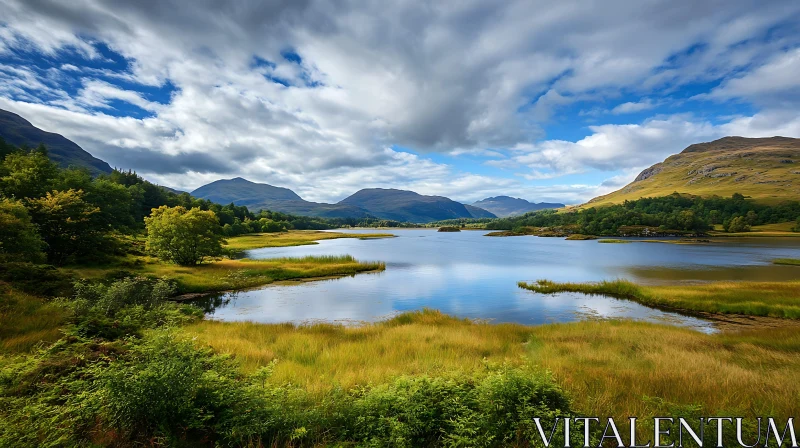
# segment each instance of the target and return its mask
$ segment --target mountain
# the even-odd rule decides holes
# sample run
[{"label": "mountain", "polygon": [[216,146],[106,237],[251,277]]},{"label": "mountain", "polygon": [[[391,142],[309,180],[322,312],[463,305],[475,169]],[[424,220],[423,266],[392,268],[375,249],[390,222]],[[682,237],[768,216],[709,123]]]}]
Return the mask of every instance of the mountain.
[{"label": "mountain", "polygon": [[[361,190],[338,203],[363,208],[379,218],[418,223],[424,223],[448,219],[461,218],[470,218],[475,217],[465,205],[447,198],[439,196],[425,196],[411,191],[394,189],[373,188]],[[485,216],[486,211],[472,209],[474,213]]]},{"label": "mountain", "polygon": [[36,147],[41,143],[45,145],[48,150],[50,158],[64,168],[71,166],[88,168],[93,174],[108,173],[112,172],[112,168],[106,162],[94,157],[75,143],[60,135],[44,131],[34,126],[28,121],[16,114],[0,109],[0,135],[6,142],[16,146],[26,145],[30,147]]},{"label": "mountain", "polygon": [[329,218],[340,217],[350,217],[359,218],[371,216],[366,211],[357,207],[346,205],[317,203],[306,201],[290,189],[252,182],[239,177],[233,179],[219,180],[200,187],[191,192],[192,196],[222,204],[233,203],[237,205],[243,205],[254,211],[263,209],[304,216],[316,216]]},{"label": "mountain", "polygon": [[760,138],[726,137],[715,141],[691,145],[679,153],[642,171],[633,182],[619,190],[593,199],[586,204],[593,206],[620,203],[645,197],[665,196],[676,192],[704,196],[716,195],[726,197],[738,192],[761,202],[775,203],[783,200],[800,198],[800,139],[782,137]]},{"label": "mountain", "polygon": [[472,205],[486,210],[499,217],[504,217],[520,215],[532,211],[546,209],[563,208],[565,204],[555,203],[533,203],[520,198],[514,198],[507,196],[498,196],[484,199],[474,203]]},{"label": "mountain", "polygon": [[473,218],[494,218],[498,217],[497,215],[477,206],[466,204],[464,204],[465,208],[469,211]]}]

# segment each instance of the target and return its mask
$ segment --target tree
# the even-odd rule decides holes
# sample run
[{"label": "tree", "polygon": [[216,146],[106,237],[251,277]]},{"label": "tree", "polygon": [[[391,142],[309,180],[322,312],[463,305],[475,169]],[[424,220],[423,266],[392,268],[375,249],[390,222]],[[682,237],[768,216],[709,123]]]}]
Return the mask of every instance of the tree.
[{"label": "tree", "polygon": [[65,263],[70,256],[90,254],[102,248],[105,240],[102,226],[96,221],[101,209],[83,200],[84,191],[71,189],[66,191],[55,191],[46,193],[45,197],[29,200],[29,204],[34,223],[38,225],[40,234],[47,245],[47,258],[49,262],[58,265]]},{"label": "tree", "polygon": [[182,206],[171,207],[162,206],[152,210],[151,216],[144,218],[147,231],[147,237],[146,244],[147,250],[164,260],[172,261],[180,265],[188,266],[200,263],[206,258],[221,255],[223,241],[221,228],[216,214],[212,211],[203,211],[198,208],[187,209]]},{"label": "tree", "polygon": [[26,153],[18,152],[8,154],[3,161],[3,174],[0,178],[0,193],[8,197],[13,197],[19,199],[30,199],[43,197],[45,193],[52,190],[59,175],[59,167],[49,159],[45,150],[42,146],[39,150],[33,150]]},{"label": "tree", "polygon": [[746,232],[750,231],[750,225],[748,225],[745,218],[740,216],[738,216],[731,219],[726,230],[731,233]]},{"label": "tree", "polygon": [[11,261],[20,261],[39,262],[44,259],[43,249],[45,245],[32,222],[27,209],[21,202],[8,199],[0,199],[0,262]]}]

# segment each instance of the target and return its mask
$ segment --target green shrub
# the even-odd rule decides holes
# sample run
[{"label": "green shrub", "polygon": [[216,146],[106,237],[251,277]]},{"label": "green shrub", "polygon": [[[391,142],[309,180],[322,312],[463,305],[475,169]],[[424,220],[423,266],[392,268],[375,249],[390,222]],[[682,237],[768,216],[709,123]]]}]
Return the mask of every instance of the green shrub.
[{"label": "green shrub", "polygon": [[43,265],[19,262],[10,262],[8,263],[0,263],[0,280],[11,283],[19,290],[32,295],[43,297],[49,297],[66,296],[71,295],[73,290],[74,278],[70,275],[62,272],[50,265]]}]

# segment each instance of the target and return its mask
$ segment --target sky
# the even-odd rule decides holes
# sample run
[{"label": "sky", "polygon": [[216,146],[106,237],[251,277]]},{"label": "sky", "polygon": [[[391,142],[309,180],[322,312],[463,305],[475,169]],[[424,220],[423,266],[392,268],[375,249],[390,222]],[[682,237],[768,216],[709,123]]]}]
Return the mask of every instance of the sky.
[{"label": "sky", "polygon": [[729,135],[800,137],[800,0],[502,1],[465,1],[165,0],[0,0],[0,108],[20,114],[39,128],[64,135],[116,168],[131,170],[156,183],[188,191],[217,179],[239,177],[293,189],[306,200],[335,202],[365,187],[399,188],[471,202],[490,196],[509,195],[535,201],[579,203],[626,185],[643,169],[692,144]]}]

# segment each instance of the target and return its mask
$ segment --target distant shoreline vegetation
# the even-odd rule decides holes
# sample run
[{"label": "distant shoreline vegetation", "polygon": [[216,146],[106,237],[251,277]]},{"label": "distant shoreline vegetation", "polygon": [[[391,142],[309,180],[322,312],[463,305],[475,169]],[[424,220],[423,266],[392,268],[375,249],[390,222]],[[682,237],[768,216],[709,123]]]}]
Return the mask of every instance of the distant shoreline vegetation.
[{"label": "distant shoreline vegetation", "polygon": [[800,232],[800,201],[787,201],[778,205],[767,205],[748,200],[739,193],[729,198],[713,197],[707,198],[675,193],[669,196],[626,201],[622,204],[567,211],[546,210],[530,213],[517,217],[495,219],[485,223],[485,229],[499,231],[491,236],[535,235],[544,236],[569,236],[575,234],[605,236],[702,236],[718,227],[729,233],[741,233],[750,231],[753,226],[778,223],[797,222],[791,231]]}]

